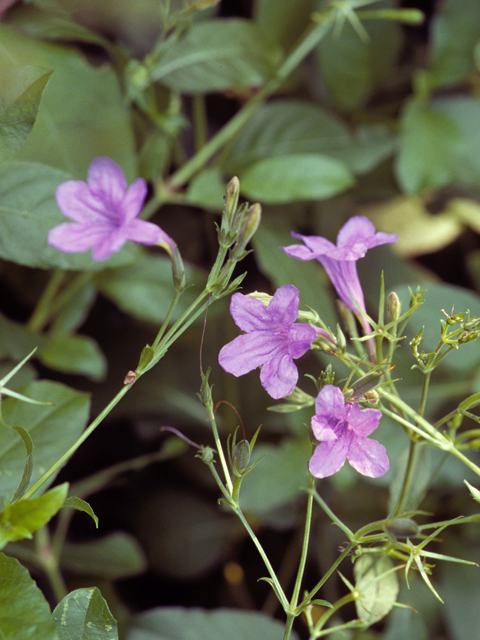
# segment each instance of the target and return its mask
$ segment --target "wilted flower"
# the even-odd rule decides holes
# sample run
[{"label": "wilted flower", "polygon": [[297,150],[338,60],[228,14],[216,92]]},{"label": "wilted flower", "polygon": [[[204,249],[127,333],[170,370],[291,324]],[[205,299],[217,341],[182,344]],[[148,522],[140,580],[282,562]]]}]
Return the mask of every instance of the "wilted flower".
[{"label": "wilted flower", "polygon": [[128,240],[148,245],[158,244],[175,252],[176,246],[172,239],[155,224],[137,218],[141,211],[147,192],[146,181],[139,177],[128,187],[122,170],[114,161],[107,157],[98,157],[90,164],[87,182],[70,180],[60,184],[56,190],[57,203],[63,214],[74,221],[61,224],[49,231],[48,243],[55,248],[66,253],[84,252],[92,248],[92,258],[97,261],[105,260],[123,247]]},{"label": "wilted flower", "polygon": [[362,410],[357,402],[346,402],[340,389],[332,385],[325,385],[318,395],[315,404],[315,415],[311,422],[313,434],[319,442],[309,463],[310,474],[318,478],[324,478],[332,475],[339,471],[347,458],[353,468],[361,474],[375,478],[383,475],[389,470],[389,462],[384,445],[367,438],[377,427],[382,414],[379,410],[368,408]]},{"label": "wilted flower", "polygon": [[339,231],[336,245],[325,238],[317,236],[305,236],[292,232],[292,236],[303,240],[306,246],[298,245],[292,245],[282,248],[288,256],[304,261],[316,259],[323,265],[339,297],[354,313],[359,314],[366,333],[370,333],[370,326],[361,312],[366,313],[364,298],[356,267],[356,260],[363,257],[369,249],[381,244],[397,242],[398,238],[397,234],[389,234],[381,232],[375,232],[375,228],[371,221],[363,216],[356,216],[349,219]]},{"label": "wilted flower", "polygon": [[299,291],[292,285],[284,285],[277,290],[267,307],[258,299],[236,293],[231,297],[230,312],[237,326],[245,332],[223,347],[219,354],[219,362],[223,369],[238,377],[262,366],[260,377],[261,383],[271,397],[276,399],[284,397],[291,393],[298,381],[298,370],[293,361],[306,353],[317,336],[315,329],[310,325],[294,323],[298,316],[299,304]]}]

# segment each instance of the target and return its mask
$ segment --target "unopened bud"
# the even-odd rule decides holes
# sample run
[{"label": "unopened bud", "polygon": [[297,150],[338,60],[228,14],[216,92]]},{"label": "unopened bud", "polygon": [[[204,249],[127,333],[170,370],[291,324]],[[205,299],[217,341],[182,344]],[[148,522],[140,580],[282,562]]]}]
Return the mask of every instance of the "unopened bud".
[{"label": "unopened bud", "polygon": [[243,258],[245,249],[258,228],[261,221],[261,216],[262,210],[260,204],[256,203],[249,207],[244,216],[241,225],[237,241],[232,249],[231,258],[235,260],[239,260]]},{"label": "unopened bud", "polygon": [[225,201],[225,214],[229,227],[232,226],[238,204],[239,197],[240,191],[240,183],[238,178],[235,175],[229,182],[226,188]]},{"label": "unopened bud", "polygon": [[249,442],[246,440],[241,440],[235,447],[232,454],[232,460],[235,470],[240,473],[247,468],[250,461],[250,455],[251,455]]},{"label": "unopened bud", "polygon": [[399,298],[396,292],[391,292],[388,297],[387,311],[388,317],[390,322],[398,320],[401,314],[401,303]]},{"label": "unopened bud", "polygon": [[354,392],[353,397],[357,398],[367,393],[376,387],[379,383],[383,373],[377,372],[373,372],[363,376],[357,380],[351,386],[351,388]]},{"label": "unopened bud", "polygon": [[386,527],[389,533],[397,538],[403,539],[408,538],[413,538],[419,535],[419,527],[417,523],[413,520],[409,518],[396,518],[389,522]]}]

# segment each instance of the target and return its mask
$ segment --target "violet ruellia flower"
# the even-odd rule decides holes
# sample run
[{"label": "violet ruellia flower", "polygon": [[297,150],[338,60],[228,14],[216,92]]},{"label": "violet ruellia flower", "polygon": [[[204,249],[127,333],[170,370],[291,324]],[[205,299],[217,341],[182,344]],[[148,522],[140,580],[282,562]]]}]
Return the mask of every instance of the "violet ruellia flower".
[{"label": "violet ruellia flower", "polygon": [[383,475],[389,470],[389,462],[384,445],[367,438],[377,427],[382,414],[379,410],[371,408],[361,409],[357,402],[346,402],[340,389],[332,385],[325,385],[318,395],[315,404],[315,415],[311,422],[313,434],[319,442],[309,463],[309,470],[312,475],[318,478],[324,478],[332,475],[339,471],[347,458],[352,467],[361,474],[375,478]]},{"label": "violet ruellia flower", "polygon": [[219,354],[219,362],[223,369],[237,377],[245,374],[262,365],[260,380],[269,395],[275,399],[285,397],[293,391],[298,379],[298,370],[293,361],[306,353],[317,336],[314,327],[304,324],[295,324],[299,308],[299,291],[292,285],[284,285],[277,290],[267,307],[258,299],[237,292],[231,297],[230,312],[237,326],[245,332],[223,347]]},{"label": "violet ruellia flower", "polygon": [[325,238],[317,236],[305,236],[292,232],[292,236],[303,240],[306,246],[298,245],[292,245],[282,248],[288,256],[304,261],[316,259],[323,265],[342,302],[356,314],[360,314],[362,324],[366,333],[370,333],[370,326],[361,312],[366,313],[364,298],[356,267],[356,260],[365,256],[369,249],[381,244],[397,242],[398,238],[397,234],[389,234],[381,232],[376,232],[373,223],[364,216],[356,216],[349,219],[339,231],[336,245]]},{"label": "violet ruellia flower", "polygon": [[141,211],[147,192],[146,181],[139,177],[128,187],[122,170],[114,161],[107,157],[98,157],[90,164],[87,182],[70,180],[60,184],[56,190],[57,203],[63,214],[74,222],[63,223],[49,231],[48,244],[63,252],[70,253],[84,252],[92,248],[92,258],[97,261],[105,260],[123,247],[128,240],[148,245],[158,244],[171,252],[176,248],[173,242],[157,225],[150,222],[136,219]]}]

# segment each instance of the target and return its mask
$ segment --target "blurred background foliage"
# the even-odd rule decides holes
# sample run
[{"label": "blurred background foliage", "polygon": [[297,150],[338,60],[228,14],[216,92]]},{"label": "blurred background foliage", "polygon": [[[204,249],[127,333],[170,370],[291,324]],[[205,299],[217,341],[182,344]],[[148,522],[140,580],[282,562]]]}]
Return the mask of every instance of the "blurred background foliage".
[{"label": "blurred background foliage", "polygon": [[[0,24],[0,340],[1,372],[6,372],[37,345],[37,356],[14,380],[19,389],[46,377],[51,396],[63,383],[76,390],[75,401],[88,412],[85,393],[90,394],[93,417],[108,403],[165,317],[173,291],[169,260],[143,247],[129,246],[105,263],[94,263],[89,255],[62,255],[46,245],[46,231],[63,220],[54,200],[54,188],[67,178],[85,179],[89,163],[97,156],[109,156],[121,165],[129,181],[142,175],[150,184],[148,215],[176,240],[188,266],[189,282],[201,288],[214,258],[225,183],[233,175],[239,176],[243,197],[261,202],[265,211],[250,254],[239,268],[248,271],[242,291],[273,291],[282,284],[295,284],[303,307],[314,307],[332,329],[339,320],[333,294],[319,265],[293,261],[277,248],[291,242],[290,230],[333,238],[350,215],[367,215],[381,231],[399,233],[399,243],[373,250],[358,266],[370,314],[377,314],[382,269],[387,292],[395,289],[406,306],[409,288],[427,288],[426,301],[408,327],[408,339],[425,326],[424,349],[437,343],[442,312],[480,311],[480,4],[478,0],[337,2],[338,7],[359,9],[355,18],[338,20],[310,54],[267,95],[262,94],[309,25],[315,25],[329,3],[310,0],[20,0],[10,4]],[[180,608],[134,617],[155,606],[256,609],[272,615],[279,613],[267,583],[257,581],[265,572],[239,522],[217,504],[218,489],[192,449],[159,431],[162,425],[174,426],[196,442],[213,444],[198,396],[202,322],[196,323],[172,348],[159,365],[144,376],[56,478],[73,483],[72,493],[87,499],[100,519],[99,531],[85,514],[61,515],[50,529],[63,542],[57,550],[68,589],[96,584],[105,596],[125,638],[139,640],[168,628],[171,638],[180,638],[186,612]],[[255,372],[239,380],[221,373],[217,358],[219,349],[237,334],[224,299],[209,309],[202,355],[204,366],[212,366],[215,400],[228,400],[239,412],[249,438],[262,425],[256,456],[266,456],[244,483],[242,505],[285,585],[291,583],[301,547],[306,466],[310,453],[309,412],[273,413]],[[441,606],[414,574],[399,599],[415,609],[398,609],[367,631],[342,635],[350,640],[470,640],[478,636],[480,573],[472,567],[449,564],[434,571],[433,581],[446,603]],[[352,529],[386,516],[390,493],[405,464],[406,436],[384,416],[377,438],[386,445],[392,469],[375,483],[346,468],[320,486],[324,500]],[[419,464],[417,504],[440,520],[473,513],[474,505],[462,481],[476,482],[458,462],[426,449]],[[467,394],[480,391],[480,346],[474,343],[448,358],[435,376],[427,412],[429,419],[442,414]],[[313,584],[336,556],[343,535],[317,512],[307,577]],[[78,414],[43,432],[36,445],[51,462],[75,439],[85,423]],[[53,605],[56,597],[34,541],[10,543],[5,552],[23,560]],[[401,397],[415,405],[420,394],[420,374],[415,370],[408,346],[397,353],[396,370]],[[480,562],[478,531],[468,527],[446,537],[441,551]],[[61,285],[68,294],[59,308],[42,317],[35,308],[54,268],[64,269]],[[242,127],[197,164],[190,164],[241,110],[250,109]],[[420,9],[426,17],[421,25],[370,17],[369,12],[381,9]],[[205,637],[216,639],[221,623],[203,612],[188,612]],[[232,434],[239,420],[225,404],[217,412],[222,438]],[[331,360],[323,354],[302,360],[301,372],[317,375]],[[345,585],[332,578],[319,596],[331,601],[340,596]],[[4,418],[31,422],[30,414],[18,416],[14,400],[3,402]],[[3,481],[13,436],[0,437]],[[425,479],[436,466],[439,474],[425,499]],[[269,636],[252,617],[252,637]],[[308,378],[300,378],[301,387],[313,395],[316,389]],[[12,128],[12,113],[21,115],[22,126]],[[181,298],[185,309],[194,292]]]}]

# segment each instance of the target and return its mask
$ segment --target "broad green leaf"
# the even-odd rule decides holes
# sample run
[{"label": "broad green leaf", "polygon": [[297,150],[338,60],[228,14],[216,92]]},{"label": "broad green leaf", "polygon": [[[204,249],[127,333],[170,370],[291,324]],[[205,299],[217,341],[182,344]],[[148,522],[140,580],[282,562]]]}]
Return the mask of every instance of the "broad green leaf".
[{"label": "broad green leaf", "polygon": [[311,15],[314,8],[314,4],[313,0],[257,0],[254,4],[254,17],[256,22],[269,37],[270,39],[281,43],[288,52],[311,22]]},{"label": "broad green leaf", "polygon": [[[284,156],[290,154],[317,153],[336,157],[337,153],[347,156],[344,149],[349,149],[353,143],[351,136],[346,126],[336,117],[320,107],[311,103],[297,100],[280,100],[261,106],[242,130],[241,134],[225,160],[226,171],[235,174],[255,162],[275,156]],[[346,156],[344,160],[348,164]]]},{"label": "broad green leaf", "polygon": [[221,512],[214,503],[182,490],[170,490],[150,496],[136,512],[138,535],[143,547],[146,551],[153,570],[161,574],[178,580],[195,579],[219,564],[224,558],[231,544],[231,537],[237,526],[233,517]]},{"label": "broad green leaf", "polygon": [[[0,313],[0,358],[9,358],[17,362],[21,360],[36,348],[42,346],[46,343],[46,339],[30,330],[26,327],[7,318]],[[2,241],[0,232],[0,246]],[[0,215],[0,228],[2,223]]]},{"label": "broad green leaf", "polygon": [[[316,51],[320,73],[334,102],[341,108],[351,110],[365,105],[376,89],[391,76],[402,44],[401,28],[394,21],[371,20],[361,23],[367,35],[363,39],[347,20],[341,29],[332,28],[320,42]],[[383,2],[382,6],[392,6],[393,2]],[[380,8],[378,1],[374,8]]]},{"label": "broad green leaf", "polygon": [[[231,638],[237,640],[251,640],[256,637],[265,640],[278,640],[283,636],[284,624],[263,613],[230,609],[221,609],[210,611],[199,609],[187,609],[183,607],[162,607],[139,615],[134,620],[127,634],[126,640],[185,640],[189,638],[196,640],[224,640]],[[298,640],[298,636],[293,631],[290,635],[291,640]]]},{"label": "broad green leaf", "polygon": [[428,79],[433,88],[465,82],[474,71],[474,49],[480,40],[480,3],[476,0],[446,0],[440,4],[431,24],[431,37]]},{"label": "broad green leaf", "polygon": [[[429,634],[428,629],[420,613],[416,610],[408,608],[394,608],[389,618],[387,630],[383,640],[403,640],[410,638],[417,640],[429,640]],[[404,602],[401,598],[399,602]]]},{"label": "broad green leaf", "polygon": [[[36,481],[78,438],[86,425],[89,414],[89,399],[87,394],[78,392],[58,383],[47,381],[34,381],[21,390],[23,394],[35,399],[52,402],[54,406],[41,406],[26,404],[15,399],[8,398],[2,402],[2,414],[8,424],[21,426],[28,431],[34,444],[32,482]],[[10,500],[20,480],[25,460],[25,447],[19,436],[10,429],[0,429],[0,500]],[[44,485],[45,489],[53,480],[55,475]]]},{"label": "broad green leaf", "polygon": [[279,446],[259,443],[254,449],[250,463],[262,458],[252,471],[243,480],[240,492],[240,505],[245,512],[261,516],[284,506],[293,500],[299,497],[301,490],[307,483],[307,466],[312,450],[309,439],[284,439]]},{"label": "broad green leaf", "polygon": [[354,563],[355,587],[359,595],[355,602],[358,617],[369,624],[373,624],[389,613],[396,601],[399,589],[398,578],[392,561],[389,556],[382,554],[364,554]]},{"label": "broad green leaf", "polygon": [[241,185],[241,191],[249,198],[271,204],[287,203],[298,200],[325,199],[341,193],[353,185],[354,180],[346,165],[335,159],[321,154],[309,153],[301,153],[267,158],[253,163],[243,170],[238,172]]},{"label": "broad green leaf", "polygon": [[120,252],[103,262],[95,262],[91,257],[91,252],[76,254],[68,254],[57,250],[47,244],[48,231],[58,225],[68,221],[57,206],[54,193],[57,186],[72,177],[63,172],[46,165],[27,162],[12,162],[0,163],[0,257],[22,265],[41,268],[58,268],[76,270],[98,270],[131,262],[141,250],[132,243],[128,243]]},{"label": "broad green leaf", "polygon": [[42,93],[50,77],[52,72],[41,67],[30,65],[12,65],[0,67],[0,161],[4,161],[13,155],[22,145],[32,129],[35,122]]},{"label": "broad green leaf", "polygon": [[246,87],[261,86],[272,75],[276,65],[280,62],[281,54],[280,48],[267,40],[264,33],[253,22],[238,18],[207,20],[194,24],[186,34],[168,45],[163,55],[153,63],[151,70],[152,81],[159,81],[175,91],[191,94],[214,92],[236,87]]},{"label": "broad green leaf", "polygon": [[95,523],[96,528],[98,528],[98,519],[89,503],[78,497],[72,495],[67,498],[64,503],[64,507],[69,507],[88,514],[92,518]]},{"label": "broad green leaf", "polygon": [[270,278],[273,284],[277,287],[288,284],[294,284],[300,292],[300,308],[304,310],[308,306],[318,311],[327,326],[334,330],[338,321],[331,296],[325,283],[325,278],[322,278],[322,267],[315,261],[304,262],[293,259],[285,254],[279,247],[287,246],[296,242],[291,236],[287,229],[281,229],[274,218],[275,211],[268,211],[265,216],[253,239],[253,245],[255,249],[255,257],[261,271]]},{"label": "broad green leaf", "polygon": [[14,157],[18,160],[40,162],[69,172],[73,177],[83,179],[90,162],[97,156],[109,156],[119,163],[126,173],[129,182],[136,177],[134,143],[129,112],[122,94],[118,77],[110,65],[106,64],[95,66],[87,64],[85,57],[70,46],[62,46],[27,37],[5,25],[0,25],[0,64],[37,65],[54,71],[44,91],[34,128],[19,152]]},{"label": "broad green leaf", "polygon": [[5,504],[3,511],[0,514],[0,548],[3,548],[7,543],[26,538],[32,538],[31,534],[46,524],[59,510],[63,505],[68,492],[68,483],[64,483],[46,492],[42,495],[38,497],[29,499],[21,499],[11,504]]},{"label": "broad green leaf", "polygon": [[[141,261],[130,267],[107,270],[100,274],[96,280],[96,284],[101,292],[109,298],[123,310],[137,318],[157,323],[162,322],[165,318],[173,298],[174,292],[170,259],[162,256],[145,255]],[[173,315],[173,319],[178,318],[198,294],[198,288],[186,289]],[[186,265],[188,283],[203,287],[204,280],[203,275]]]},{"label": "broad green leaf", "polygon": [[452,182],[455,164],[458,160],[459,153],[462,142],[462,133],[450,115],[437,108],[436,104],[424,105],[416,101],[410,101],[406,106],[401,119],[401,127],[400,150],[396,164],[396,175],[402,189],[408,193],[417,193],[425,189],[442,187]]},{"label": "broad green leaf", "polygon": [[0,628],[2,640],[57,640],[57,635],[49,606],[42,593],[26,569],[15,559],[0,553]]},{"label": "broad green leaf", "polygon": [[70,640],[74,638],[80,640],[118,640],[117,624],[111,613],[107,604],[97,587],[92,587],[75,590],[71,592],[58,604],[53,613],[58,635],[58,640]]},{"label": "broad green leaf", "polygon": [[147,561],[141,547],[133,537],[123,532],[115,532],[101,539],[85,543],[66,543],[62,549],[61,563],[62,567],[79,574],[97,576],[111,580],[116,580],[140,574],[147,569]]},{"label": "broad green leaf", "polygon": [[107,361],[98,344],[95,340],[87,336],[79,335],[59,335],[53,334],[48,341],[46,345],[38,352],[38,356],[41,362],[50,368],[67,373],[84,375],[95,381],[101,381],[105,378],[107,369]]},{"label": "broad green leaf", "polygon": [[187,194],[188,201],[193,204],[216,211],[221,211],[224,203],[225,189],[225,184],[222,178],[222,172],[218,169],[212,168],[208,168],[203,171],[193,178],[188,187]]},{"label": "broad green leaf", "polygon": [[80,327],[86,320],[96,297],[96,288],[89,282],[81,285],[62,307],[60,311],[56,316],[52,324],[52,333],[62,334],[71,333]]},{"label": "broad green leaf", "polygon": [[[404,507],[404,512],[418,509],[428,490],[432,481],[432,451],[428,446],[420,445],[417,450],[413,465],[412,472],[415,478],[415,482],[410,483],[408,492],[405,498]],[[393,511],[399,502],[403,488],[405,477],[410,459],[410,445],[401,452],[396,458],[394,464],[395,474],[390,486],[389,507],[389,512]],[[399,438],[400,443],[403,440]]]}]

